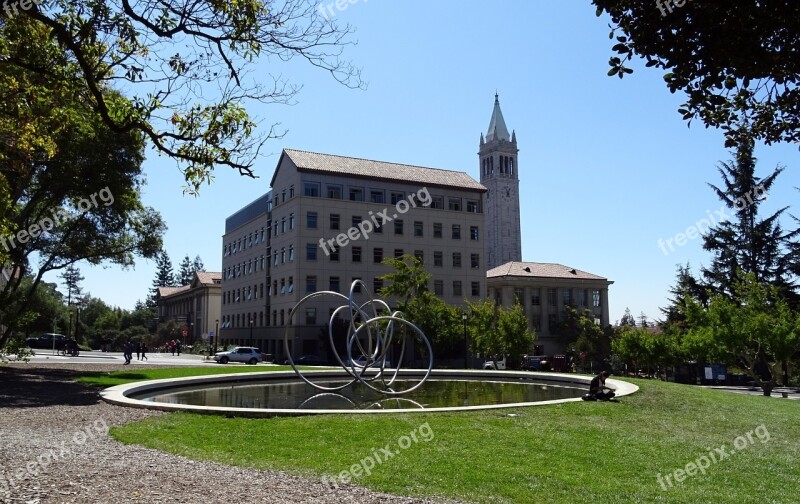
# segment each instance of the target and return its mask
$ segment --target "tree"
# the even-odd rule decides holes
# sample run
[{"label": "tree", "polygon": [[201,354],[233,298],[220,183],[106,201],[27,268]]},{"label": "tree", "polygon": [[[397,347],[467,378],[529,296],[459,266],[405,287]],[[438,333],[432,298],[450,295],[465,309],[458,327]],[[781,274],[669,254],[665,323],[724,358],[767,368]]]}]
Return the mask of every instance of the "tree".
[{"label": "tree", "polygon": [[[0,238],[0,262],[18,273],[0,286],[0,317],[5,325],[0,340],[1,349],[14,332],[24,328],[25,318],[45,273],[62,270],[81,260],[94,265],[108,262],[130,267],[136,255],[150,256],[159,248],[164,226],[159,214],[141,204],[140,193],[144,140],[139,132],[112,132],[86,103],[80,89],[74,85],[81,70],[66,58],[45,27],[26,16],[13,16],[0,22],[0,188],[0,225],[10,232]],[[126,101],[117,93],[103,87],[106,100],[118,103]],[[48,72],[33,71],[47,67]],[[24,64],[9,64],[13,60]]]},{"label": "tree", "polygon": [[195,271],[192,264],[191,260],[187,254],[182,261],[179,267],[179,272],[177,276],[177,285],[188,285],[192,282],[194,273]]},{"label": "tree", "polygon": [[73,295],[76,303],[78,302],[82,292],[80,285],[80,282],[85,279],[80,275],[80,271],[74,264],[70,264],[62,273],[60,277],[63,281],[68,293],[67,298],[67,308],[69,311],[69,323],[67,331],[67,335],[68,337],[72,335],[72,327],[73,315],[72,311]]},{"label": "tree", "polygon": [[702,272],[707,288],[729,296],[733,295],[735,284],[740,281],[742,274],[753,274],[756,280],[776,287],[780,293],[794,304],[798,305],[797,286],[792,275],[800,265],[800,258],[793,251],[793,244],[800,235],[800,229],[783,231],[779,219],[788,207],[783,207],[764,219],[759,218],[759,208],[783,168],[778,167],[764,179],[755,175],[756,160],[753,156],[753,142],[747,142],[739,146],[735,162],[722,163],[718,169],[723,181],[723,188],[709,184],[726,207],[732,211],[734,219],[720,222],[709,230],[704,237],[704,249],[714,254],[709,268],[703,268]]},{"label": "tree", "polygon": [[599,324],[595,322],[596,316],[591,309],[585,309],[582,313],[570,306],[565,307],[564,320],[559,324],[558,333],[562,338],[567,348],[573,348],[579,352],[583,352],[593,359],[603,359],[608,356],[610,349],[604,330]]},{"label": "tree", "polygon": [[708,296],[707,292],[699,280],[693,276],[689,263],[684,266],[677,265],[676,280],[675,286],[671,287],[669,291],[672,296],[669,300],[669,305],[665,308],[660,309],[666,319],[660,324],[665,331],[669,331],[673,328],[679,332],[686,329],[686,316],[684,310],[686,298],[690,296],[704,305],[706,305],[708,300]]},{"label": "tree", "polygon": [[152,284],[150,297],[149,295],[147,302],[148,307],[152,308],[156,306],[157,302],[157,292],[159,287],[171,287],[176,286],[176,280],[173,274],[173,269],[171,261],[166,251],[161,250],[156,257],[156,274]]},{"label": "tree", "polygon": [[[20,9],[3,23],[19,19],[19,30],[7,30],[1,35],[12,44],[27,44],[36,32],[52,40],[64,57],[58,66],[50,66],[21,54],[3,54],[2,65],[31,72],[39,76],[56,76],[58,80],[69,78],[90,108],[113,134],[145,136],[155,150],[182,163],[188,192],[196,192],[202,183],[211,181],[214,166],[228,167],[253,177],[252,166],[266,140],[283,136],[273,125],[266,133],[254,135],[257,123],[246,111],[252,103],[291,103],[300,88],[275,75],[269,83],[265,70],[254,68],[258,60],[274,62],[298,58],[331,74],[336,80],[351,87],[362,87],[359,70],[340,58],[351,29],[321,15],[314,0],[244,0],[236,2],[182,2],[174,0],[147,0],[115,2],[104,0],[57,0]],[[113,86],[128,92],[127,100],[105,92]]]},{"label": "tree", "polygon": [[408,254],[405,254],[397,258],[385,258],[382,263],[394,268],[394,272],[383,275],[379,279],[388,283],[380,290],[380,295],[388,297],[396,297],[401,300],[400,305],[401,307],[409,302],[413,297],[417,297],[428,290],[427,286],[432,276],[424,268],[421,261],[417,258]]},{"label": "tree", "polygon": [[624,314],[619,324],[621,326],[628,326],[635,327],[636,323],[635,319],[632,315],[629,308],[626,307]]},{"label": "tree", "polygon": [[713,295],[707,308],[691,298],[687,302],[686,312],[691,327],[687,343],[708,358],[720,362],[731,362],[743,367],[768,397],[777,383],[783,367],[800,349],[800,315],[792,311],[775,287],[757,281],[755,275],[751,273],[738,280],[732,298],[719,293]]},{"label": "tree", "polygon": [[609,75],[622,77],[634,71],[627,64],[635,58],[647,60],[646,66],[665,70],[664,79],[670,92],[682,91],[688,99],[679,110],[685,120],[699,119],[707,127],[721,128],[726,134],[726,146],[734,147],[744,139],[761,139],[767,143],[800,141],[800,92],[797,85],[800,78],[800,39],[796,35],[800,30],[800,5],[794,0],[772,0],[768,2],[728,2],[688,1],[679,7],[672,0],[593,0],[598,16],[608,12],[611,18],[611,31],[609,37],[617,41],[611,50],[617,55],[611,57]]},{"label": "tree", "polygon": [[193,262],[193,271],[196,272],[205,272],[206,270],[204,266],[203,262],[200,256],[198,255],[197,254]]},{"label": "tree", "polygon": [[468,329],[470,345],[472,352],[486,356],[496,360],[500,356],[508,356],[510,368],[518,365],[520,356],[530,351],[535,339],[535,332],[529,328],[529,323],[521,306],[517,302],[512,308],[505,309],[489,299],[474,303],[467,301],[470,312],[468,319]]}]

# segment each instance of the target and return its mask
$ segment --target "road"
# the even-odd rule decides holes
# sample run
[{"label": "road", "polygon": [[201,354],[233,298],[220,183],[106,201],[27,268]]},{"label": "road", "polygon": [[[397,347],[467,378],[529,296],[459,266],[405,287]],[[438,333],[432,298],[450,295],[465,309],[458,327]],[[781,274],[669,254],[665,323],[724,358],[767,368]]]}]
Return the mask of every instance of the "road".
[{"label": "road", "polygon": [[[122,352],[81,351],[78,357],[58,355],[53,355],[52,350],[36,349],[36,356],[31,357],[29,362],[38,364],[55,362],[62,363],[72,363],[115,364],[124,365],[124,358]],[[174,356],[170,353],[147,353],[147,360],[137,360],[135,352],[130,366],[142,365],[187,366],[212,365],[219,366],[212,360],[205,360],[205,356],[193,354],[183,354]]]}]

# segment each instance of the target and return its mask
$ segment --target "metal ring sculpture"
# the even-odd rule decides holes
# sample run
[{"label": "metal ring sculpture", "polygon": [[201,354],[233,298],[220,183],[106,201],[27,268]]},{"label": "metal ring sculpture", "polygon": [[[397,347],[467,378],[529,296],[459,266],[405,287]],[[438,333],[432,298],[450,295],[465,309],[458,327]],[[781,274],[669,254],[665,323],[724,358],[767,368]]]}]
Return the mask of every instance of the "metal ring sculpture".
[{"label": "metal ring sculpture", "polygon": [[[341,390],[358,382],[378,393],[388,395],[401,395],[417,389],[429,378],[433,364],[432,347],[424,332],[412,323],[404,319],[401,311],[392,311],[388,304],[379,299],[374,299],[362,280],[353,280],[348,296],[332,291],[318,291],[305,296],[290,310],[284,336],[284,347],[289,363],[297,374],[303,381],[319,390],[326,392],[335,392]],[[289,331],[295,314],[303,304],[313,299],[330,295],[347,303],[336,308],[331,315],[328,330],[330,347],[337,362],[351,378],[347,383],[335,386],[324,386],[312,382],[298,369],[289,350]],[[404,356],[409,335],[403,328],[399,328],[399,336],[395,335],[396,326],[406,326],[412,330],[426,346],[428,355],[428,364],[426,373],[419,382],[410,388],[398,391],[392,388],[399,375],[400,365]],[[349,326],[345,343],[347,354],[345,363],[336,348],[333,332],[333,321],[338,316],[349,317]],[[393,372],[386,367],[387,353],[396,336],[400,342],[401,346],[398,358]],[[365,293],[367,300],[362,303],[355,301],[358,287]],[[380,315],[379,311],[384,311],[387,315]],[[356,362],[363,357],[363,363]]]}]

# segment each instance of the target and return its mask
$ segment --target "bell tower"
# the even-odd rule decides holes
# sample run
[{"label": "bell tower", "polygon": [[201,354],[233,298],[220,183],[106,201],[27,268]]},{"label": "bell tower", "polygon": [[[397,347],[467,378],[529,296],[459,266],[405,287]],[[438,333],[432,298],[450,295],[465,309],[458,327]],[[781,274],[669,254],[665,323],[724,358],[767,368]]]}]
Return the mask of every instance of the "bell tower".
[{"label": "bell tower", "polygon": [[521,243],[518,162],[518,150],[515,132],[509,133],[500,108],[499,98],[496,93],[493,111],[486,137],[481,133],[479,146],[480,182],[487,188],[485,213],[486,219],[486,260],[488,270],[511,261],[521,261]]}]

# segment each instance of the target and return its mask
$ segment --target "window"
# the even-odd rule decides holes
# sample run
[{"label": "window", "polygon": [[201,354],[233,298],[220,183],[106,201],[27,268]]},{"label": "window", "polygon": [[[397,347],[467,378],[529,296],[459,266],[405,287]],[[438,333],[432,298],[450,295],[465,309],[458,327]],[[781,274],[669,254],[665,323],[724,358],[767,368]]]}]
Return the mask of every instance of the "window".
[{"label": "window", "polygon": [[592,290],[592,306],[595,307],[601,307],[600,292],[599,290]]},{"label": "window", "polygon": [[478,201],[476,200],[467,200],[466,202],[466,206],[467,212],[474,213],[480,213],[480,206]]},{"label": "window", "polygon": [[377,219],[373,214],[372,218],[374,223],[375,221],[374,232],[378,234],[383,234],[383,226],[382,219]]},{"label": "window", "polygon": [[583,306],[587,306],[588,293],[588,289],[579,289],[578,292],[578,305]]},{"label": "window", "polygon": [[565,306],[572,305],[572,290],[569,288],[563,288],[565,289],[561,289],[562,295],[562,304]]},{"label": "window", "polygon": [[331,261],[339,262],[340,258],[340,251],[339,249],[335,250],[332,249],[330,254],[329,256]]},{"label": "window", "polygon": [[379,293],[380,291],[383,287],[383,280],[379,279],[380,278],[376,278],[374,279],[373,280],[373,293]]},{"label": "window", "polygon": [[397,204],[397,203],[405,198],[405,196],[403,192],[396,192],[392,191],[394,192],[390,192],[390,200],[391,204]]},{"label": "window", "polygon": [[362,288],[360,283],[356,284],[354,283],[357,281],[362,281],[361,277],[353,277],[353,282],[355,285],[353,287],[353,292],[356,293],[360,293],[362,292]]},{"label": "window", "polygon": [[317,248],[316,244],[307,244],[307,248],[306,257],[307,260],[313,261],[317,260]]},{"label": "window", "polygon": [[305,321],[306,325],[315,325],[316,323],[316,308],[312,307],[309,307],[305,309]]},{"label": "window", "polygon": [[285,264],[286,260],[286,252],[285,247],[282,247],[281,250],[281,264]]},{"label": "window", "polygon": [[471,296],[474,297],[479,297],[480,295],[480,282],[476,281],[472,281],[474,282],[471,282]]},{"label": "window", "polygon": [[317,227],[317,213],[315,212],[308,212],[307,215],[307,228],[314,229],[318,228]]},{"label": "window", "polygon": [[524,289],[520,288],[515,288],[514,291],[514,303],[522,305],[524,296]]},{"label": "window", "polygon": [[373,251],[373,262],[376,263],[381,263],[383,259],[383,249],[378,247],[375,247]]},{"label": "window", "polygon": [[357,188],[351,187],[349,190],[349,200],[352,201],[364,201],[364,189],[362,188]]},{"label": "window", "polygon": [[289,220],[289,229],[292,230],[294,229],[295,225],[295,215],[294,213],[290,213]]},{"label": "window", "polygon": [[398,219],[394,221],[394,234],[397,235],[402,235],[403,233],[403,229],[404,223],[402,219]]},{"label": "window", "polygon": [[360,216],[352,216],[351,222],[351,226],[354,228],[358,227],[361,223],[362,221],[362,217]]},{"label": "window", "polygon": [[404,255],[404,250],[402,249],[394,249],[394,256],[395,258],[399,258]]},{"label": "window", "polygon": [[340,288],[340,278],[337,276],[331,276],[330,279],[329,286],[329,290],[335,292],[339,292]]},{"label": "window", "polygon": [[442,238],[442,223],[434,223],[433,226],[433,234],[434,238]]},{"label": "window", "polygon": [[449,198],[448,199],[448,209],[454,211],[461,211],[462,209],[462,202],[461,198],[455,198],[451,197]]},{"label": "window", "polygon": [[282,217],[281,222],[281,233],[286,233],[286,217]]},{"label": "window", "polygon": [[332,230],[339,230],[340,228],[340,215],[338,214],[330,214],[329,221],[331,231]]},{"label": "window", "polygon": [[558,315],[554,313],[550,313],[548,316],[548,325],[550,329],[551,333],[552,332],[557,329],[558,321],[559,323],[558,316]]},{"label": "window", "polygon": [[382,190],[371,190],[370,193],[370,202],[375,203],[379,203],[381,204],[385,202],[385,192]]},{"label": "window", "polygon": [[290,262],[294,261],[294,245],[290,245],[289,249],[288,260]]},{"label": "window", "polygon": [[286,190],[284,189],[282,190],[281,199],[281,203],[285,203],[286,197]]},{"label": "window", "polygon": [[352,262],[356,263],[360,263],[361,261],[361,256],[362,248],[360,247],[352,247]]},{"label": "window", "polygon": [[458,280],[454,281],[453,282],[453,295],[456,296],[461,296],[462,294],[462,282]]},{"label": "window", "polygon": [[415,250],[414,253],[414,257],[419,260],[421,264],[424,264],[424,252],[421,250]]},{"label": "window", "polygon": [[294,197],[295,195],[295,188],[293,184],[291,184],[289,190],[289,197],[290,199]]},{"label": "window", "polygon": [[547,292],[548,300],[548,306],[553,307],[557,305],[557,300],[556,289],[554,288],[548,288]]},{"label": "window", "polygon": [[285,279],[282,278],[280,281],[280,294],[283,295],[286,293],[286,288]]},{"label": "window", "polygon": [[541,289],[539,288],[532,288],[531,291],[531,305],[534,306],[540,306],[541,304]]},{"label": "window", "polygon": [[317,277],[314,275],[308,275],[306,278],[306,293],[312,293],[317,291]]},{"label": "window", "polygon": [[287,293],[291,294],[294,290],[293,278],[291,275],[288,280]]},{"label": "window", "polygon": [[452,255],[452,267],[455,268],[460,268],[461,266],[461,253],[459,252],[454,252]]},{"label": "window", "polygon": [[342,185],[327,185],[327,197],[331,199],[337,199],[342,200]]},{"label": "window", "polygon": [[477,241],[479,240],[479,230],[478,226],[471,226],[470,229],[470,240]]},{"label": "window", "polygon": [[452,225],[452,239],[461,239],[460,225],[456,224]]},{"label": "window", "polygon": [[443,196],[432,196],[432,201],[430,206],[433,208],[438,209],[444,209],[444,200]]},{"label": "window", "polygon": [[434,266],[437,267],[442,267],[443,265],[443,253],[440,251],[435,251],[433,256],[434,258]]},{"label": "window", "polygon": [[320,195],[320,183],[305,182],[303,188],[304,186],[304,196],[319,197]]},{"label": "window", "polygon": [[443,296],[443,292],[444,288],[442,280],[434,280],[434,294],[438,296]]},{"label": "window", "polygon": [[280,263],[279,262],[278,252],[276,249],[273,254],[273,265],[276,266]]},{"label": "window", "polygon": [[471,263],[471,268],[476,269],[480,267],[480,263],[479,254],[477,253],[473,253],[470,255]]},{"label": "window", "polygon": [[414,221],[414,236],[422,237],[423,235],[423,222],[421,221]]}]

